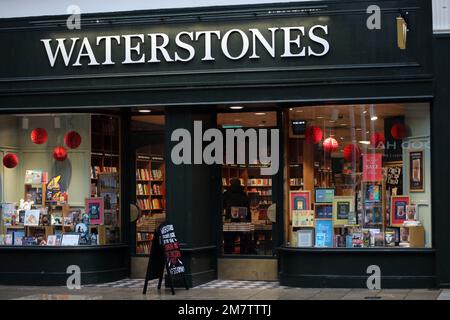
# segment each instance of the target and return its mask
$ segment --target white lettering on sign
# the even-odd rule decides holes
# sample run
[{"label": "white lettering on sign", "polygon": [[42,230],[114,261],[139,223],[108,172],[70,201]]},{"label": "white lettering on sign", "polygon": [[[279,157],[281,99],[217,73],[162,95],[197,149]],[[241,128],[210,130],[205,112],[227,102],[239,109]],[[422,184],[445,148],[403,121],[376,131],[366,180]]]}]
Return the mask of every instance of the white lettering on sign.
[{"label": "white lettering on sign", "polygon": [[[123,64],[135,64],[169,62],[179,62],[188,63],[197,57],[202,61],[215,61],[218,55],[222,54],[225,58],[235,61],[243,59],[260,59],[262,52],[266,52],[271,58],[276,58],[278,53],[281,58],[318,57],[325,56],[330,50],[330,45],[326,37],[329,33],[328,25],[314,25],[309,28],[303,26],[289,27],[272,27],[262,31],[253,28],[248,30],[234,29],[223,32],[217,30],[211,31],[182,31],[175,35],[174,40],[166,33],[133,34],[121,35],[100,35],[93,39],[82,37],[47,39],[39,39],[43,44],[50,66],[54,67],[58,59],[62,59],[64,66],[80,67],[84,64],[89,66]],[[281,41],[276,41],[278,33]],[[197,52],[197,48],[203,48],[201,52]],[[278,44],[282,48],[277,48]]]}]

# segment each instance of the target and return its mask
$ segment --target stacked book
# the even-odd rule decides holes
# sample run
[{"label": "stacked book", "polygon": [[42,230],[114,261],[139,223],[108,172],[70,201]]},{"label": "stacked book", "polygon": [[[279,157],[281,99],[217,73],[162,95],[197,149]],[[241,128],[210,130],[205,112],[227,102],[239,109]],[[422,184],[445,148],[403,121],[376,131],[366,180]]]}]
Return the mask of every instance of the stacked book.
[{"label": "stacked book", "polygon": [[142,216],[137,222],[137,229],[141,232],[155,232],[156,229],[159,224],[163,223],[165,219],[161,217],[154,217]]},{"label": "stacked book", "polygon": [[223,231],[226,232],[250,232],[255,230],[255,228],[253,224],[251,223],[225,223],[223,226]]}]

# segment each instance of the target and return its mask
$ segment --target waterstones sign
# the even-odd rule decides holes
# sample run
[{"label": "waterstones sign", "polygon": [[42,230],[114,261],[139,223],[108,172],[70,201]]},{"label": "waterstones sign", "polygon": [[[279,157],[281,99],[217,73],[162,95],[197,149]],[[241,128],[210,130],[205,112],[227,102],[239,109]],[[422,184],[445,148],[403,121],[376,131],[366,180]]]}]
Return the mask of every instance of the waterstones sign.
[{"label": "waterstones sign", "polygon": [[215,30],[195,31],[181,31],[173,35],[162,32],[128,34],[100,35],[94,38],[83,37],[45,38],[40,40],[50,67],[54,67],[58,61],[66,67],[79,67],[83,65],[93,66],[121,64],[157,64],[163,61],[169,63],[187,63],[194,60],[207,61],[215,61],[219,54],[222,59],[232,60],[261,59],[262,52],[274,59],[278,58],[287,59],[325,56],[330,50],[330,44],[328,39],[329,31],[328,25],[317,25],[306,27],[302,25],[287,27],[283,26],[260,29],[256,28],[242,29],[236,28],[224,31]]}]

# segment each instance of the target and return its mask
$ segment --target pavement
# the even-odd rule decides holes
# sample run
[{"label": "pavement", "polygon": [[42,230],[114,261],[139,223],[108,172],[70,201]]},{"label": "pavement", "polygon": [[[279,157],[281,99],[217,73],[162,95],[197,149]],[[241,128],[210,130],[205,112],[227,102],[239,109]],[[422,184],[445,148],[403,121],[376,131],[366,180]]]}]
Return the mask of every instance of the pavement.
[{"label": "pavement", "polygon": [[129,281],[130,285],[125,285],[126,281],[115,282],[107,284],[83,286],[79,289],[70,290],[66,287],[4,286],[0,286],[0,300],[7,300],[11,299],[20,300],[171,300],[175,299],[186,300],[450,300],[450,290],[442,289],[383,289],[379,290],[355,289],[309,288],[298,288],[284,287],[275,282],[229,281],[217,280],[208,284],[187,290],[183,289],[176,289],[176,296],[172,295],[169,289],[157,290],[155,282],[151,282],[146,295],[142,295],[143,279]]}]

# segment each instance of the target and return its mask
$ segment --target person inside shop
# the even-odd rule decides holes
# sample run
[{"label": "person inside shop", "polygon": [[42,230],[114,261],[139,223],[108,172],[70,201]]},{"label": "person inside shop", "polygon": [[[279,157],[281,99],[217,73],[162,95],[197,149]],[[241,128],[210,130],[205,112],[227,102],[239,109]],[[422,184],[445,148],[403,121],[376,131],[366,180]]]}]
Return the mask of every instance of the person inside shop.
[{"label": "person inside shop", "polygon": [[[228,190],[223,193],[223,206],[225,213],[225,222],[251,222],[250,201],[239,179],[230,179],[230,186]],[[232,254],[234,251],[234,245],[236,240],[239,239],[240,245],[240,254],[255,254],[255,249],[253,243],[253,235],[249,232],[224,232],[224,254]]]}]

